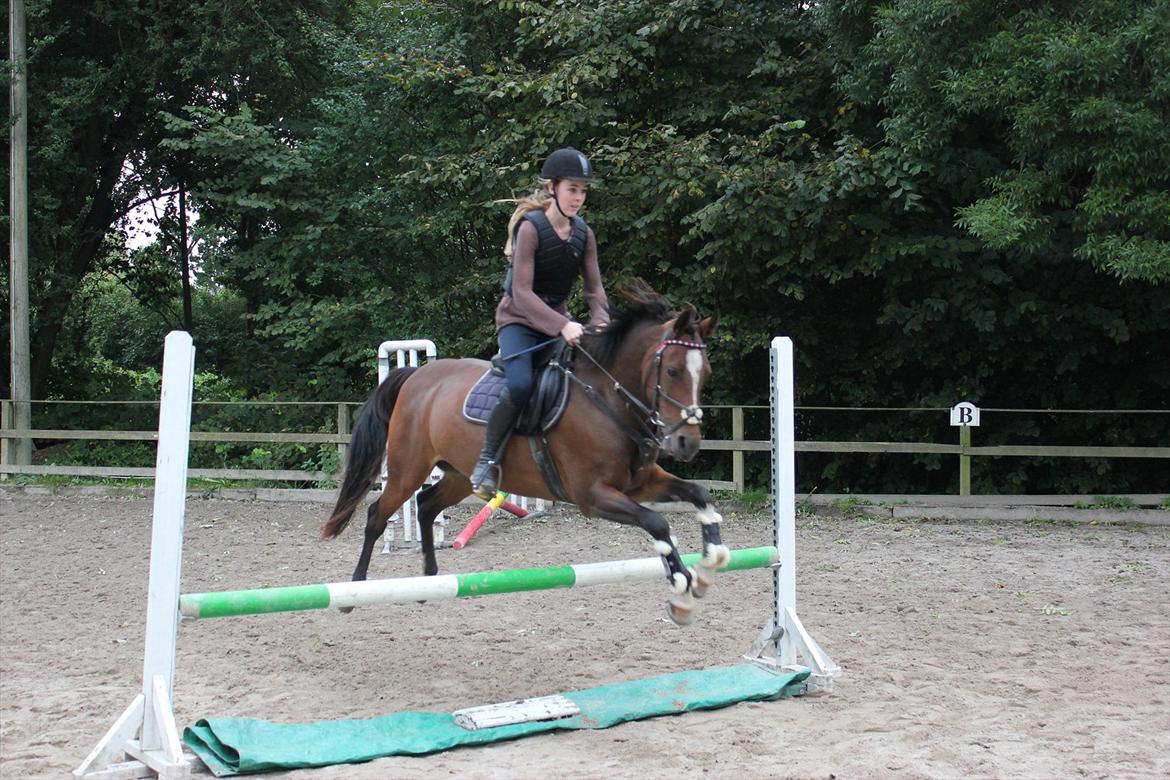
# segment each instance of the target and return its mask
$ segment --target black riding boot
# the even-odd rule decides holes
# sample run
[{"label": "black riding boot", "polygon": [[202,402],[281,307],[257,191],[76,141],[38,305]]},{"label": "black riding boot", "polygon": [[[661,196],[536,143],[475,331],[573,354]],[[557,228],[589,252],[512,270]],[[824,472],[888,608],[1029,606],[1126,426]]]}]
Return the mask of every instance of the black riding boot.
[{"label": "black riding boot", "polygon": [[473,491],[480,499],[491,500],[496,494],[500,477],[499,462],[522,408],[513,403],[506,388],[502,393],[488,420],[483,448],[477,464],[470,477]]}]

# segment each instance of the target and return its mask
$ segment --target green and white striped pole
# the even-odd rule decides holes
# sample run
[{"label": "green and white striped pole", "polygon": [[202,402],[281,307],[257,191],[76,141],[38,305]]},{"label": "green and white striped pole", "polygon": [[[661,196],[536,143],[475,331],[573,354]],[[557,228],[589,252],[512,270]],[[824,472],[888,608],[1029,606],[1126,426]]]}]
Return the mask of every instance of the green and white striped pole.
[{"label": "green and white striped pole", "polygon": [[[539,568],[512,569],[474,573],[430,576],[189,594],[180,596],[180,614],[185,620],[318,609],[459,598],[518,592],[648,580],[666,577],[662,559],[656,556],[647,558]],[[776,546],[732,550],[730,560],[721,570],[725,571],[770,567],[780,558]],[[687,566],[694,566],[700,558],[699,553],[682,556]]]}]

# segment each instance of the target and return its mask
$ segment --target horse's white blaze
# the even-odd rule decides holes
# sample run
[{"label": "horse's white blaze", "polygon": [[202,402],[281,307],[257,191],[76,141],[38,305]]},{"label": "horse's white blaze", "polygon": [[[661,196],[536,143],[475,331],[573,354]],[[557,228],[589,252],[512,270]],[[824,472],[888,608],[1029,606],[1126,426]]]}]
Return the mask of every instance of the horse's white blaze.
[{"label": "horse's white blaze", "polygon": [[687,351],[686,360],[686,366],[691,376],[692,384],[692,400],[691,409],[697,409],[699,405],[698,395],[703,357],[702,351],[697,349],[691,349]]}]

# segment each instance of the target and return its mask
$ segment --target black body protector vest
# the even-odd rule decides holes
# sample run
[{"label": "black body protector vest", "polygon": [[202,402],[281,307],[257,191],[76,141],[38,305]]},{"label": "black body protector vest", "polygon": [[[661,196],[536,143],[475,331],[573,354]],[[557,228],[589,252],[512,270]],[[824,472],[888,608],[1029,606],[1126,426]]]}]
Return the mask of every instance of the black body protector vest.
[{"label": "black body protector vest", "polygon": [[[537,230],[539,239],[534,261],[533,291],[549,306],[555,308],[559,306],[568,298],[577,277],[581,272],[587,242],[588,230],[586,222],[579,216],[572,217],[572,231],[568,240],[562,240],[557,234],[546,214],[540,210],[534,210],[525,215],[524,219],[532,223]],[[504,291],[511,296],[513,271],[510,264],[504,284]]]}]

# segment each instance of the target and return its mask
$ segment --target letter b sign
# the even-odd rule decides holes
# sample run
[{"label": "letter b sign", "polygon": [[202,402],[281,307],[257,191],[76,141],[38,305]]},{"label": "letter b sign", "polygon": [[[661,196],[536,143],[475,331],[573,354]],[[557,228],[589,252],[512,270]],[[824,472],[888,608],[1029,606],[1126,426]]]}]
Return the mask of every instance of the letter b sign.
[{"label": "letter b sign", "polygon": [[977,427],[980,423],[980,409],[970,402],[960,402],[950,409],[950,422],[951,426],[960,427]]}]

